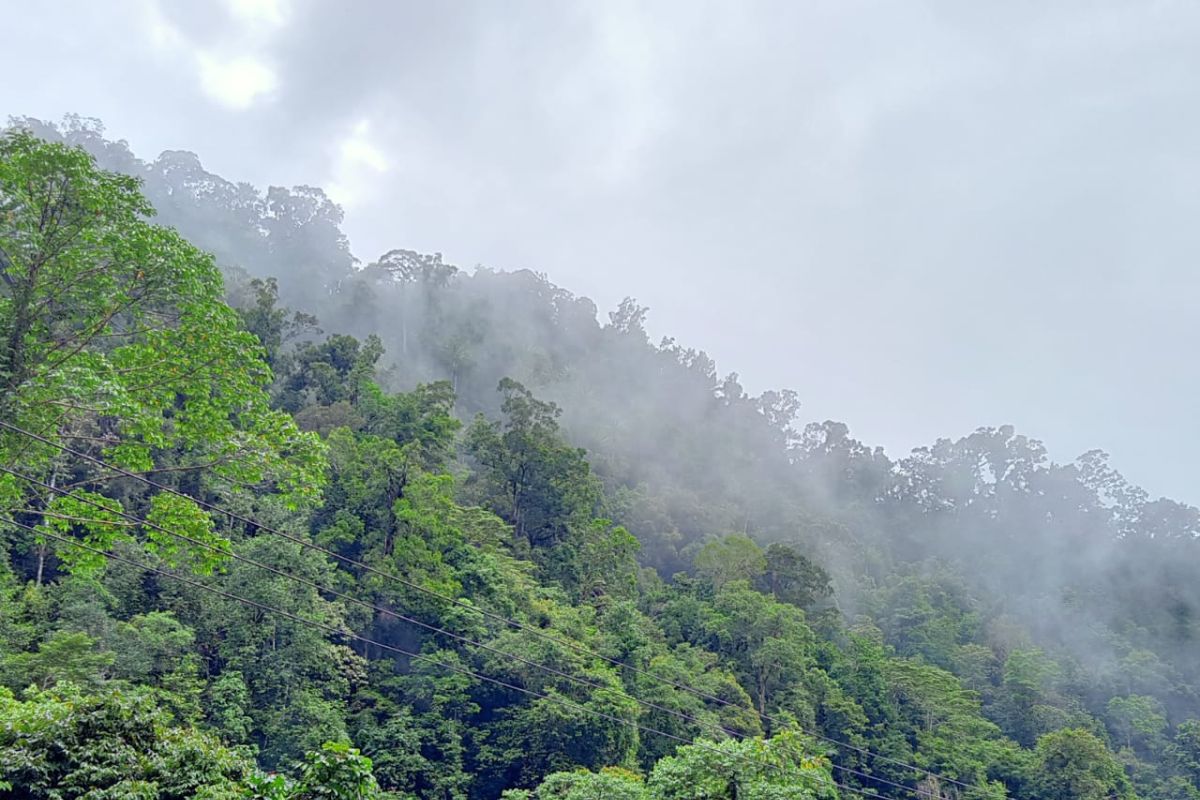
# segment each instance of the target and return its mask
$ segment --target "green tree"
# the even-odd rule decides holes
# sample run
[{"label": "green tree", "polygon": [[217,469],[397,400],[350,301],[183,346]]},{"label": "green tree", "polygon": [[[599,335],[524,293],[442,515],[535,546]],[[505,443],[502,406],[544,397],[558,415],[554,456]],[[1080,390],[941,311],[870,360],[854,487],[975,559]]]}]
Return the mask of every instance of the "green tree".
[{"label": "green tree", "polygon": [[804,612],[790,605],[780,603],[752,589],[743,581],[735,581],[726,585],[714,600],[712,613],[703,625],[714,639],[719,652],[731,659],[742,684],[749,688],[759,713],[770,713],[786,692],[792,712],[807,716],[812,710],[801,708],[811,700],[803,686],[806,671],[813,665],[815,653],[815,637],[805,620]]},{"label": "green tree", "polygon": [[410,295],[412,286],[417,285],[423,290],[423,306],[428,306],[430,293],[435,289],[444,287],[458,271],[457,267],[443,262],[441,253],[430,255],[409,250],[398,249],[389,251],[364,270],[369,280],[376,272],[389,275],[400,294],[399,322],[400,326],[400,352],[402,357],[408,357],[410,321],[415,314]]},{"label": "green tree", "polygon": [[572,523],[585,524],[591,520],[599,500],[599,488],[581,449],[569,446],[560,435],[557,419],[561,412],[555,404],[538,400],[522,384],[505,377],[497,389],[505,396],[501,409],[506,418],[503,424],[478,418],[467,432],[466,443],[468,451],[484,469],[484,492],[494,510],[513,525],[516,535],[535,547],[554,544],[564,539]]},{"label": "green tree", "polygon": [[1066,729],[1041,736],[1036,745],[1036,757],[1030,782],[1038,800],[1134,800],[1135,795],[1121,765],[1096,736],[1084,729]]},{"label": "green tree", "polygon": [[568,537],[558,559],[561,565],[556,576],[572,593],[574,599],[586,603],[597,603],[632,598],[636,592],[638,541],[624,527],[613,525],[610,520],[598,519],[587,525],[575,526]]},{"label": "green tree", "polygon": [[112,652],[97,649],[95,640],[83,632],[57,631],[39,645],[37,650],[13,653],[0,659],[0,670],[5,685],[16,690],[31,685],[47,688],[61,682],[72,682],[80,684],[91,684],[99,682],[109,676],[114,657]]},{"label": "green tree", "polygon": [[245,328],[256,336],[264,349],[268,365],[275,369],[284,355],[284,348],[295,339],[310,333],[319,333],[316,317],[302,312],[292,312],[289,316],[289,310],[278,304],[278,284],[275,278],[256,279],[250,281],[246,288],[251,302],[237,309]]},{"label": "green tree", "polygon": [[648,780],[652,800],[807,800],[834,800],[838,797],[827,758],[816,754],[815,748],[801,736],[785,731],[768,740],[762,739],[707,741],[681,747],[675,756],[664,758],[656,764]]},{"label": "green tree", "polygon": [[827,759],[819,754],[807,739],[790,731],[785,731],[770,739],[725,740],[717,742],[706,740],[680,747],[676,754],[659,760],[644,783],[637,774],[618,768],[606,768],[596,772],[567,771],[550,774],[534,791],[510,790],[501,796],[507,800],[664,800],[835,800],[838,796]]},{"label": "green tree", "polygon": [[250,715],[250,692],[241,673],[235,670],[229,670],[220,674],[211,684],[207,704],[210,724],[221,733],[223,738],[236,744],[244,744],[248,742],[255,722]]},{"label": "green tree", "polygon": [[522,790],[508,790],[501,795],[502,800],[598,800],[650,800],[650,794],[643,780],[635,773],[619,768],[609,767],[596,772],[576,771],[551,773],[533,792]]},{"label": "green tree", "polygon": [[339,402],[355,403],[375,376],[376,364],[383,354],[383,347],[378,337],[373,335],[362,342],[350,335],[339,334],[330,336],[323,341],[307,343],[291,356],[287,365],[289,373],[283,381],[279,402],[282,407],[294,413],[309,405],[329,406]]},{"label": "green tree", "polygon": [[21,701],[0,689],[0,798],[7,800],[90,800],[94,798],[146,798],[150,800],[231,800],[242,797],[254,766],[243,756],[226,748],[211,734],[171,726],[167,715],[156,707],[149,692],[108,688],[96,695],[85,695],[68,683],[50,690],[33,692]]},{"label": "green tree", "polygon": [[[626,693],[615,672],[606,665],[591,663],[580,654],[523,631],[509,631],[487,642],[499,652],[478,652],[475,668],[480,672],[545,696],[531,699],[526,693],[480,686],[478,697],[492,719],[482,725],[484,737],[478,755],[481,771],[479,788],[484,791],[534,785],[549,773],[579,767],[594,769],[607,765],[632,765],[640,736],[628,723],[637,720],[640,709]],[[507,652],[518,653],[531,662],[551,665],[560,673],[577,676],[599,688],[593,688],[500,655]],[[568,627],[575,612],[565,608],[557,610],[558,624]]]},{"label": "green tree", "polygon": [[[328,742],[347,739],[345,704],[354,684],[364,679],[362,658],[312,625],[188,587],[171,586],[169,602],[182,608],[194,608],[194,624],[199,650],[208,655],[207,669],[238,672],[238,679],[222,685],[228,704],[224,709],[212,708],[214,720],[237,728],[243,710],[252,722],[249,740],[258,746],[260,763],[273,770]],[[343,607],[323,599],[316,590],[238,561],[216,583],[222,589],[252,601],[339,629],[346,626]],[[273,536],[246,539],[237,549],[248,558],[323,585],[336,583],[334,569],[324,557]],[[244,684],[250,702],[244,702],[239,683]]]},{"label": "green tree", "polygon": [[[248,486],[278,491],[286,504],[298,508],[318,498],[324,464],[318,440],[300,432],[287,414],[270,409],[266,388],[271,376],[256,338],[242,329],[238,315],[222,302],[222,280],[211,258],[173,232],[145,222],[153,212],[132,178],[101,171],[83,150],[41,141],[25,131],[9,131],[0,138],[0,417],[52,440],[88,450],[128,470],[177,478],[193,473],[209,485],[237,492]],[[73,484],[101,485],[115,477],[88,464],[70,462],[51,447],[39,445],[11,431],[0,432],[0,462],[14,463],[52,483],[70,472]],[[29,489],[8,475],[0,478],[0,508],[13,509],[31,501]],[[103,547],[124,526],[113,519],[86,523],[98,515],[89,513],[81,527],[83,535]],[[55,508],[70,501],[53,499],[44,510],[50,521],[79,516]],[[38,546],[38,576],[48,549]]]},{"label": "green tree", "polygon": [[797,551],[795,547],[781,543],[771,543],[763,553],[765,561],[763,574],[758,578],[758,587],[771,594],[777,601],[790,603],[804,608],[831,596],[833,592],[829,574],[818,565]]},{"label": "green tree", "polygon": [[1177,768],[1192,780],[1200,784],[1200,720],[1190,719],[1179,724],[1170,748],[1171,757]]},{"label": "green tree", "polygon": [[144,680],[161,677],[172,671],[182,657],[190,651],[194,643],[194,633],[179,622],[171,612],[154,611],[147,614],[137,615],[118,626],[118,640],[115,665],[119,673],[130,678]]},{"label": "green tree", "polygon": [[717,590],[729,582],[737,580],[754,582],[762,576],[767,567],[767,561],[761,548],[746,535],[734,534],[705,544],[697,554],[694,561],[697,570],[708,578]]},{"label": "green tree", "polygon": [[[912,731],[916,742],[917,762],[928,765],[934,772],[954,780],[986,786],[990,769],[1005,762],[1011,750],[1010,744],[1001,739],[998,727],[981,715],[978,695],[964,688],[958,677],[947,671],[915,660],[888,658],[881,665],[881,671],[898,710]],[[983,788],[980,796],[993,797],[995,787]],[[896,778],[907,780],[910,776],[899,773]],[[930,785],[937,786],[937,779],[930,779]]]},{"label": "green tree", "polygon": [[372,761],[348,744],[337,742],[327,742],[318,750],[307,753],[300,768],[297,782],[288,795],[288,800],[375,800],[381,793],[372,772]]},{"label": "green tree", "polygon": [[1163,735],[1167,727],[1167,722],[1161,702],[1152,697],[1141,695],[1132,695],[1121,697],[1114,697],[1107,703],[1107,716],[1115,733],[1127,748],[1136,746],[1144,751],[1156,750],[1164,744]]}]

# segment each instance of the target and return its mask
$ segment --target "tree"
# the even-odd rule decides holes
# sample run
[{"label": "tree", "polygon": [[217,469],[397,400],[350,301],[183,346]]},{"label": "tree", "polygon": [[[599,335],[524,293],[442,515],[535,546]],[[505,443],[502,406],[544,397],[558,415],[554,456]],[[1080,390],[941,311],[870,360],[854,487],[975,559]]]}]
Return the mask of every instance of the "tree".
[{"label": "tree", "polygon": [[250,707],[250,692],[241,673],[235,670],[227,670],[218,676],[212,683],[209,690],[208,706],[209,722],[216,730],[220,731],[225,740],[238,744],[247,743],[253,730],[253,718],[249,715]]},{"label": "tree", "polygon": [[1012,735],[1027,746],[1032,745],[1039,734],[1049,731],[1038,726],[1037,708],[1049,705],[1052,684],[1060,677],[1060,666],[1038,648],[1018,648],[1009,653],[1002,670],[1003,692],[999,709],[1005,718],[1006,728]]},{"label": "tree", "polygon": [[638,541],[623,527],[614,525],[608,519],[595,519],[588,525],[577,526],[571,533],[567,541],[570,552],[570,579],[567,585],[574,588],[576,598],[582,602],[612,601],[631,598],[636,592]]},{"label": "tree", "polygon": [[[615,670],[524,631],[510,631],[487,641],[494,650],[477,652],[475,670],[545,696],[532,698],[525,693],[481,686],[476,694],[489,719],[481,724],[483,738],[477,758],[480,768],[476,791],[532,786],[552,772],[580,767],[594,769],[609,765],[631,765],[638,745],[638,732],[628,724],[638,718],[640,708],[624,691]],[[503,657],[502,653],[518,653],[529,662],[552,665],[558,672],[579,677],[598,688],[574,682],[524,663]],[[558,624],[568,624],[575,612],[568,608],[557,608]]]},{"label": "tree", "polygon": [[1065,729],[1041,736],[1036,745],[1036,757],[1030,782],[1039,800],[1135,800],[1135,796],[1121,765],[1100,740],[1088,731],[1081,729]]},{"label": "tree", "polygon": [[401,299],[399,318],[401,329],[401,356],[406,358],[409,353],[409,321],[412,314],[409,296],[409,285],[420,284],[426,295],[424,299],[428,302],[428,295],[433,289],[445,287],[458,271],[457,267],[443,262],[441,252],[430,255],[402,249],[395,249],[386,253],[363,271],[368,275],[376,271],[387,274],[400,289]]},{"label": "tree", "polygon": [[[222,302],[222,281],[213,261],[174,232],[145,222],[153,212],[132,178],[100,171],[82,150],[42,141],[23,131],[9,131],[0,138],[0,418],[58,442],[87,450],[127,470],[171,479],[194,473],[202,484],[236,492],[248,487],[278,490],[284,503],[295,508],[313,502],[319,494],[323,468],[320,444],[312,435],[301,433],[286,414],[271,409],[265,389],[271,376],[256,338],[242,329],[238,315]],[[115,476],[9,431],[0,432],[0,462],[21,464],[26,473],[70,487],[104,485]],[[29,489],[8,475],[0,478],[0,508],[15,509],[31,501]],[[106,547],[122,526],[112,519],[83,526],[83,535]],[[48,500],[38,510],[40,519],[63,519],[62,498]],[[39,574],[48,548],[39,545]]]},{"label": "tree", "polygon": [[501,795],[502,800],[595,800],[599,798],[606,800],[650,800],[649,792],[643,780],[635,773],[619,768],[610,767],[594,772],[580,770],[553,773],[546,777],[535,791],[509,790]]},{"label": "tree", "polygon": [[851,437],[848,426],[844,423],[827,420],[822,423],[809,423],[793,446],[798,457],[797,464],[806,488],[814,498],[823,501],[832,500],[844,505],[870,503],[885,494],[893,479],[893,465],[880,447],[871,448]]},{"label": "tree", "polygon": [[[184,608],[193,605],[198,649],[209,657],[205,665],[210,672],[236,672],[236,677],[219,685],[227,705],[211,715],[233,727],[247,723],[241,716],[249,717],[249,739],[258,746],[259,763],[273,770],[328,742],[346,739],[345,701],[363,668],[361,658],[343,644],[331,642],[326,632],[310,624],[195,589],[175,585],[166,590],[181,595],[174,603]],[[219,578],[219,587],[242,598],[338,629],[346,626],[343,607],[324,600],[316,590],[237,560]],[[259,536],[239,544],[238,554],[327,587],[336,584],[334,570],[325,557],[273,536]]]},{"label": "tree", "polygon": [[[760,714],[770,713],[773,706],[786,691],[799,689],[814,655],[814,634],[805,621],[804,613],[795,607],[777,602],[769,597],[751,589],[747,583],[738,581],[726,585],[714,600],[711,616],[703,623],[706,630],[715,638],[718,651],[728,656],[734,663],[741,682],[751,691]],[[804,714],[798,707],[804,698],[802,694],[792,698],[792,712]]]},{"label": "tree", "polygon": [[[942,776],[955,780],[977,784],[981,787],[980,797],[995,797],[997,786],[986,787],[989,770],[1005,763],[1011,745],[1000,738],[998,726],[981,716],[978,696],[965,688],[956,676],[940,668],[909,659],[888,658],[880,665],[885,684],[898,710],[914,734],[918,761]],[[936,787],[941,780],[930,776],[925,789]],[[908,780],[910,776],[897,772],[893,780]]]},{"label": "tree", "polygon": [[199,797],[229,800],[243,796],[254,766],[244,756],[226,748],[211,734],[170,726],[168,716],[156,707],[148,691],[109,688],[89,696],[67,683],[51,690],[32,692],[22,701],[0,688],[0,799],[11,800],[87,800],[94,797],[184,800]]},{"label": "tree", "polygon": [[1167,722],[1161,702],[1152,697],[1141,695],[1132,695],[1112,698],[1107,705],[1107,714],[1114,731],[1127,748],[1136,746],[1145,750],[1155,750],[1163,745],[1163,734],[1167,726]]},{"label": "tree", "polygon": [[457,435],[461,427],[460,421],[453,415],[455,399],[451,386],[444,381],[420,385],[410,392],[387,395],[374,384],[367,384],[360,393],[357,405],[364,418],[363,427],[366,433],[392,440],[401,446],[411,445],[420,467],[432,471],[443,470],[454,454]]},{"label": "tree", "polygon": [[1200,784],[1200,720],[1190,719],[1179,724],[1173,741],[1170,747],[1171,757],[1177,768],[1192,779]]},{"label": "tree", "polygon": [[767,561],[762,550],[746,535],[734,534],[705,544],[697,554],[694,560],[695,566],[699,572],[709,578],[715,588],[719,589],[732,580],[756,581],[767,568]]},{"label": "tree", "polygon": [[764,591],[768,592],[777,600],[804,608],[830,596],[833,592],[828,573],[791,546],[783,543],[771,543],[763,553],[765,560],[764,572],[758,579],[758,585]]},{"label": "tree", "polygon": [[516,534],[533,546],[546,546],[562,541],[570,525],[590,522],[599,501],[599,488],[581,449],[569,446],[560,435],[557,419],[561,412],[555,404],[538,400],[527,388],[512,379],[504,378],[497,388],[505,396],[501,409],[506,418],[503,424],[478,418],[467,432],[466,443],[468,451],[483,467],[494,510],[513,525]]},{"label": "tree", "polygon": [[343,742],[327,742],[318,750],[307,753],[301,766],[298,781],[288,794],[288,800],[374,800],[382,795],[372,773],[372,761],[357,750]]},{"label": "tree", "polygon": [[770,739],[723,740],[718,742],[703,740],[679,748],[675,755],[660,759],[644,782],[639,776],[621,768],[605,768],[595,772],[579,770],[551,773],[534,791],[514,790],[502,794],[503,800],[712,800],[835,800],[838,796],[827,759],[819,754],[807,739],[791,731],[785,731]]},{"label": "tree", "polygon": [[339,334],[330,336],[321,342],[309,342],[289,358],[289,373],[284,381],[280,397],[281,406],[294,413],[309,405],[328,406],[341,401],[356,403],[375,376],[375,366],[384,351],[377,336],[369,336],[364,343],[351,336]]},{"label": "tree", "polygon": [[278,304],[278,284],[275,278],[252,279],[246,288],[250,295],[251,303],[237,309],[244,327],[258,338],[264,350],[268,365],[275,369],[283,354],[284,347],[297,338],[309,333],[320,333],[315,316],[301,312],[294,312],[289,316],[288,310]]},{"label": "tree", "polygon": [[704,741],[681,747],[675,756],[665,758],[658,762],[648,779],[652,800],[833,800],[838,797],[827,758],[818,755],[807,739],[786,730],[771,739],[727,740],[719,742]]},{"label": "tree", "polygon": [[268,263],[264,274],[286,274],[291,276],[291,292],[301,308],[312,308],[329,297],[332,287],[350,273],[356,260],[350,252],[348,239],[340,228],[344,212],[319,188],[304,185],[291,188],[271,186],[263,199],[255,198],[256,213],[252,223],[266,233]]},{"label": "tree", "polygon": [[0,671],[4,676],[3,683],[13,689],[19,689],[32,685],[47,688],[61,682],[71,682],[85,685],[97,682],[108,676],[108,671],[114,660],[113,652],[97,651],[95,640],[83,632],[57,631],[39,645],[38,650],[11,654],[0,659]]}]

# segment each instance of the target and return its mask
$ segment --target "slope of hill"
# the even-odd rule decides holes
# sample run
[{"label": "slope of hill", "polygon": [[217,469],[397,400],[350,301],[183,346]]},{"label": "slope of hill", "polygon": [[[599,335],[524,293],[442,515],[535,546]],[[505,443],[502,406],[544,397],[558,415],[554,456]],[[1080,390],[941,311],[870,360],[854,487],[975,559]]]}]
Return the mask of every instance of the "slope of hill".
[{"label": "slope of hill", "polygon": [[[169,725],[238,749],[266,770],[320,757],[322,741],[351,742],[371,758],[377,783],[401,797],[816,797],[858,791],[885,797],[1200,797],[1199,512],[1129,485],[1098,450],[1065,465],[1050,462],[1041,443],[999,425],[895,457],[857,441],[835,421],[801,424],[800,394],[784,390],[751,397],[703,353],[645,335],[645,310],[629,299],[600,323],[595,306],[531,272],[463,271],[435,256],[397,249],[360,263],[339,230],[340,210],[315,188],[257,190],[207,173],[193,154],[170,152],[144,163],[85,119],[58,125],[18,120],[41,137],[84,147],[102,168],[137,177],[159,223],[179,230],[181,240],[140,223],[136,191],[60,150],[10,135],[4,154],[5,370],[3,460],[12,470],[1,483],[8,557],[0,586],[0,674],[13,693],[41,685],[0,708],[17,729],[71,692],[149,698]],[[12,791],[51,770],[27,741],[0,732]],[[130,557],[109,562],[70,541]],[[235,315],[221,304],[214,262]],[[88,458],[155,480],[151,486]],[[228,332],[201,337],[218,319]]]}]

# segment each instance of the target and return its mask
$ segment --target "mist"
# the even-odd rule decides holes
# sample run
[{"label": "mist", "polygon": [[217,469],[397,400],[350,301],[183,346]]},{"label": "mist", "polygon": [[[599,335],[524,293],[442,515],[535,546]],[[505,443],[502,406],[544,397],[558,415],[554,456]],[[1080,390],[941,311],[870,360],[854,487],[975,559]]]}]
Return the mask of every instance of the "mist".
[{"label": "mist", "polygon": [[[513,378],[560,408],[563,433],[587,455],[606,492],[605,510],[641,541],[641,561],[664,577],[691,570],[701,548],[733,533],[794,546],[830,573],[833,607],[846,621],[860,620],[896,640],[911,638],[911,621],[889,629],[887,605],[951,593],[948,608],[971,619],[969,627],[998,652],[1038,647],[1115,692],[1124,675],[1122,661],[1148,649],[1166,658],[1156,693],[1173,720],[1200,714],[1193,670],[1200,657],[1192,631],[1200,605],[1192,566],[1200,524],[1197,508],[1148,493],[1115,468],[1108,453],[1094,448],[1072,461],[1055,461],[1043,442],[1009,426],[981,427],[898,454],[864,441],[842,421],[807,421],[801,394],[788,389],[752,393],[705,352],[648,333],[651,310],[629,297],[609,311],[533,272],[461,268],[436,255],[395,248],[368,262],[355,258],[341,229],[342,211],[320,188],[258,188],[208,172],[195,154],[171,150],[146,163],[123,143],[107,140],[100,122],[71,118],[58,125],[31,119],[13,121],[44,136],[86,146],[104,166],[140,177],[159,219],[215,255],[226,275],[230,303],[247,309],[262,301],[260,280],[280,279],[270,302],[314,315],[316,326],[304,338],[346,334],[380,342],[379,381],[391,391],[407,391],[438,380],[449,383],[460,419],[501,416],[500,379]],[[348,412],[335,404],[313,418],[325,434]],[[916,647],[909,653],[951,670],[961,666]],[[304,425],[306,401],[289,407]]]},{"label": "mist", "polygon": [[61,9],[88,24],[62,27],[50,13],[23,9],[0,36],[14,63],[48,63],[27,81],[7,83],[0,96],[9,111],[53,120],[70,111],[98,117],[143,155],[179,148],[201,153],[208,168],[255,184],[322,185],[345,210],[344,230],[363,264],[395,246],[442,253],[454,264],[540,272],[608,310],[629,294],[653,309],[648,330],[708,351],[756,393],[777,385],[799,390],[809,419],[843,418],[865,439],[900,454],[953,430],[1010,423],[1041,438],[1060,461],[1101,445],[1149,491],[1194,501],[1195,468],[1177,443],[1200,435],[1187,398],[1196,390],[1187,345],[1198,334],[1185,300],[1195,291],[1194,117],[1189,76],[1197,69],[1194,40],[1200,15],[1186,3],[1021,5],[989,10],[934,3],[901,9],[875,4],[634,5],[493,8],[484,4],[438,8],[399,2],[351,16],[319,3],[230,3],[200,14],[175,4],[129,3],[101,11],[79,3]]},{"label": "mist", "polygon": [[[239,752],[245,774],[285,773],[332,741],[363,748],[386,795],[448,800],[547,799],[572,782],[637,800],[689,800],[662,782],[710,732],[722,747],[806,737],[797,770],[843,771],[851,792],[895,789],[940,800],[1081,798],[1077,771],[1112,798],[1200,798],[1200,517],[1195,489],[1197,284],[1195,81],[1200,10],[1182,4],[950,5],[814,4],[377,4],[359,12],[302,0],[234,0],[208,7],[146,1],[103,8],[67,3],[74,25],[26,8],[0,34],[13,79],[0,88],[8,122],[0,138],[0,463],[0,647],[0,716],[50,701],[25,686],[142,692],[170,723]],[[238,564],[202,563],[187,590],[159,584],[194,566],[144,529],[151,516],[212,536],[222,554],[281,564],[267,581]],[[191,590],[244,590],[328,622],[323,632],[274,631]],[[28,233],[69,218],[119,255],[122,230],[161,244],[137,265]],[[30,220],[43,164],[101,188]],[[141,516],[120,527],[55,501],[73,489]],[[542,690],[600,709],[597,728],[545,712]],[[417,662],[428,652],[469,667],[463,684],[440,683]],[[81,450],[31,445],[21,426],[40,427]],[[128,287],[113,312],[90,322],[91,300]],[[654,669],[704,690],[647,684]],[[547,645],[509,617],[568,638]],[[104,458],[125,458],[136,473],[98,470]],[[106,565],[127,550],[160,564]],[[146,297],[157,323],[124,314]],[[164,518],[160,489],[185,504]],[[128,374],[158,369],[162,382],[136,383]],[[46,281],[44,262],[76,279]],[[171,484],[137,486],[141,470]],[[656,742],[639,721],[673,732]],[[279,545],[271,525],[300,532]],[[102,558],[81,559],[72,535]]]}]

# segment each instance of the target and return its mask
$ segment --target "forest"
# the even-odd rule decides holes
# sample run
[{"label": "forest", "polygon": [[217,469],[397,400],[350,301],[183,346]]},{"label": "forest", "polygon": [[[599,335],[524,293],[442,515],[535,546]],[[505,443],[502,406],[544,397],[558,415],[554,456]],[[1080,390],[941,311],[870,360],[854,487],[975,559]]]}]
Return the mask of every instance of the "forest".
[{"label": "forest", "polygon": [[360,261],[342,231],[342,212],[318,187],[258,188],[207,172],[196,154],[172,150],[145,162],[93,120],[71,116],[58,123],[13,118],[0,139],[0,749],[0,799],[397,798],[428,800],[799,800],[867,797],[939,800],[1198,800],[1200,785],[1200,511],[1130,484],[1100,449],[1057,464],[1040,441],[1003,424],[962,432],[899,456],[858,440],[839,421],[803,421],[802,392],[784,389],[752,396],[704,352],[646,334],[647,309],[630,298],[608,313],[535,272],[461,268],[433,255],[400,248]]}]

